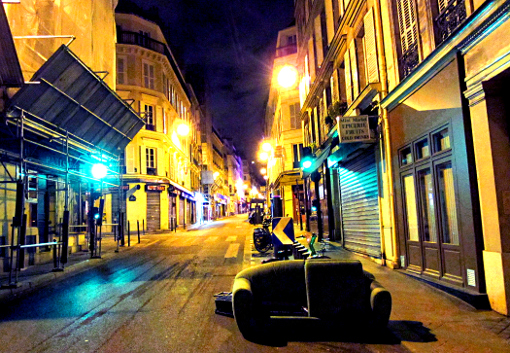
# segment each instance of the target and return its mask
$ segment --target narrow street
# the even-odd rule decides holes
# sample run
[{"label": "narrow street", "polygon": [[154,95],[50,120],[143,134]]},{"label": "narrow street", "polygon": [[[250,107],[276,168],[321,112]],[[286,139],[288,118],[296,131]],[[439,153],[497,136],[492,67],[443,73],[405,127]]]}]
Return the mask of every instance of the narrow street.
[{"label": "narrow street", "polygon": [[242,215],[213,223],[194,231],[144,236],[139,244],[108,259],[98,260],[85,271],[68,276],[3,307],[0,316],[1,352],[267,352],[282,349],[289,352],[347,351],[352,352],[399,352],[407,350],[398,344],[366,344],[338,342],[289,342],[286,347],[274,347],[259,345],[244,340],[237,328],[234,319],[214,314],[214,294],[224,291],[230,291],[235,274],[242,269],[245,250],[245,244],[249,244],[253,226],[246,222],[246,216]]}]

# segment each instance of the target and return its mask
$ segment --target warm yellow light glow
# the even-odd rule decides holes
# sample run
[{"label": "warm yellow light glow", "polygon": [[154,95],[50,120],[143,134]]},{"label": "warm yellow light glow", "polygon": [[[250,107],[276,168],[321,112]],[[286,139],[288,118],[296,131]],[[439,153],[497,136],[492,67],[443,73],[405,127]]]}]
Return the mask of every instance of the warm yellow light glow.
[{"label": "warm yellow light glow", "polygon": [[293,66],[287,65],[280,69],[277,79],[279,85],[284,88],[289,88],[293,86],[294,86],[297,81],[298,75],[297,71]]},{"label": "warm yellow light glow", "polygon": [[260,171],[261,174],[264,175],[267,173],[267,169],[265,168],[261,168]]},{"label": "warm yellow light glow", "polygon": [[264,142],[262,145],[262,151],[266,152],[270,152],[272,148],[271,144],[268,142]]},{"label": "warm yellow light glow", "polygon": [[265,161],[268,160],[269,156],[270,155],[266,152],[262,152],[259,154],[259,158],[261,161]]},{"label": "warm yellow light glow", "polygon": [[213,175],[214,180],[215,179],[219,176],[219,172],[214,172]]},{"label": "warm yellow light glow", "polygon": [[243,186],[243,190],[244,188],[246,190],[248,187],[247,183],[246,185],[245,183]]},{"label": "warm yellow light glow", "polygon": [[268,180],[268,176],[266,175],[263,176],[264,180]]},{"label": "warm yellow light glow", "polygon": [[188,136],[190,129],[187,123],[182,123],[178,125],[177,130],[178,135],[183,136]]}]

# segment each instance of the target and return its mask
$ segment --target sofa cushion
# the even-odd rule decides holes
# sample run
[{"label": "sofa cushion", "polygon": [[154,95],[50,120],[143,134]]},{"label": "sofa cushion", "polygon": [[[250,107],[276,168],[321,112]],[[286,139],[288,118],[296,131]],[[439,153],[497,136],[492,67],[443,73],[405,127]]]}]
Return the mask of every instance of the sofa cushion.
[{"label": "sofa cushion", "polygon": [[254,300],[254,305],[274,315],[279,311],[284,312],[291,312],[299,309],[307,305],[306,287],[304,279],[304,260],[290,260],[288,261],[277,261],[246,269],[237,274],[236,278],[244,278],[250,281]]},{"label": "sofa cushion", "polygon": [[309,316],[324,319],[340,318],[346,322],[359,322],[368,319],[371,313],[370,302],[370,280],[364,275],[361,263],[356,261],[321,260],[315,259],[306,262],[305,267],[305,273]]}]

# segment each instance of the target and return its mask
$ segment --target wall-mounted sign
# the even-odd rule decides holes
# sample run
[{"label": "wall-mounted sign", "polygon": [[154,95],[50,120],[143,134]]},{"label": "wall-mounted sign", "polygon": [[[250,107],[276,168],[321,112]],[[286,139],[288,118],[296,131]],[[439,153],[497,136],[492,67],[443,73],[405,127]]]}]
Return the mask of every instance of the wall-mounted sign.
[{"label": "wall-mounted sign", "polygon": [[165,189],[165,185],[152,185],[146,184],[145,187],[145,191],[153,191],[157,192],[164,191]]},{"label": "wall-mounted sign", "polygon": [[371,142],[375,140],[371,133],[369,126],[369,119],[368,115],[363,115],[361,116],[351,116],[349,117],[345,116],[339,118],[338,126],[339,142],[342,143],[365,142]]},{"label": "wall-mounted sign", "polygon": [[136,197],[134,195],[130,195],[132,196],[129,196],[129,201],[136,201]]}]

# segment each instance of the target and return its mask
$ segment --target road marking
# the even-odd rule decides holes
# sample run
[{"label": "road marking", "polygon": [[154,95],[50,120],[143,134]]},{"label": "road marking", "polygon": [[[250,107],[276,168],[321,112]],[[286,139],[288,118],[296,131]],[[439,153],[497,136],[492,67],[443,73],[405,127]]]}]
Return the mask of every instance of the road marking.
[{"label": "road marking", "polygon": [[229,242],[233,242],[237,240],[237,236],[230,236],[228,237],[227,237],[226,241]]},{"label": "road marking", "polygon": [[204,242],[213,242],[217,241],[218,237],[219,236],[211,236],[207,238]]},{"label": "road marking", "polygon": [[236,226],[236,228],[242,228],[242,226],[238,226],[240,225]]},{"label": "road marking", "polygon": [[229,245],[229,246],[224,257],[227,258],[236,258],[239,250],[240,244],[238,243],[233,243]]}]

